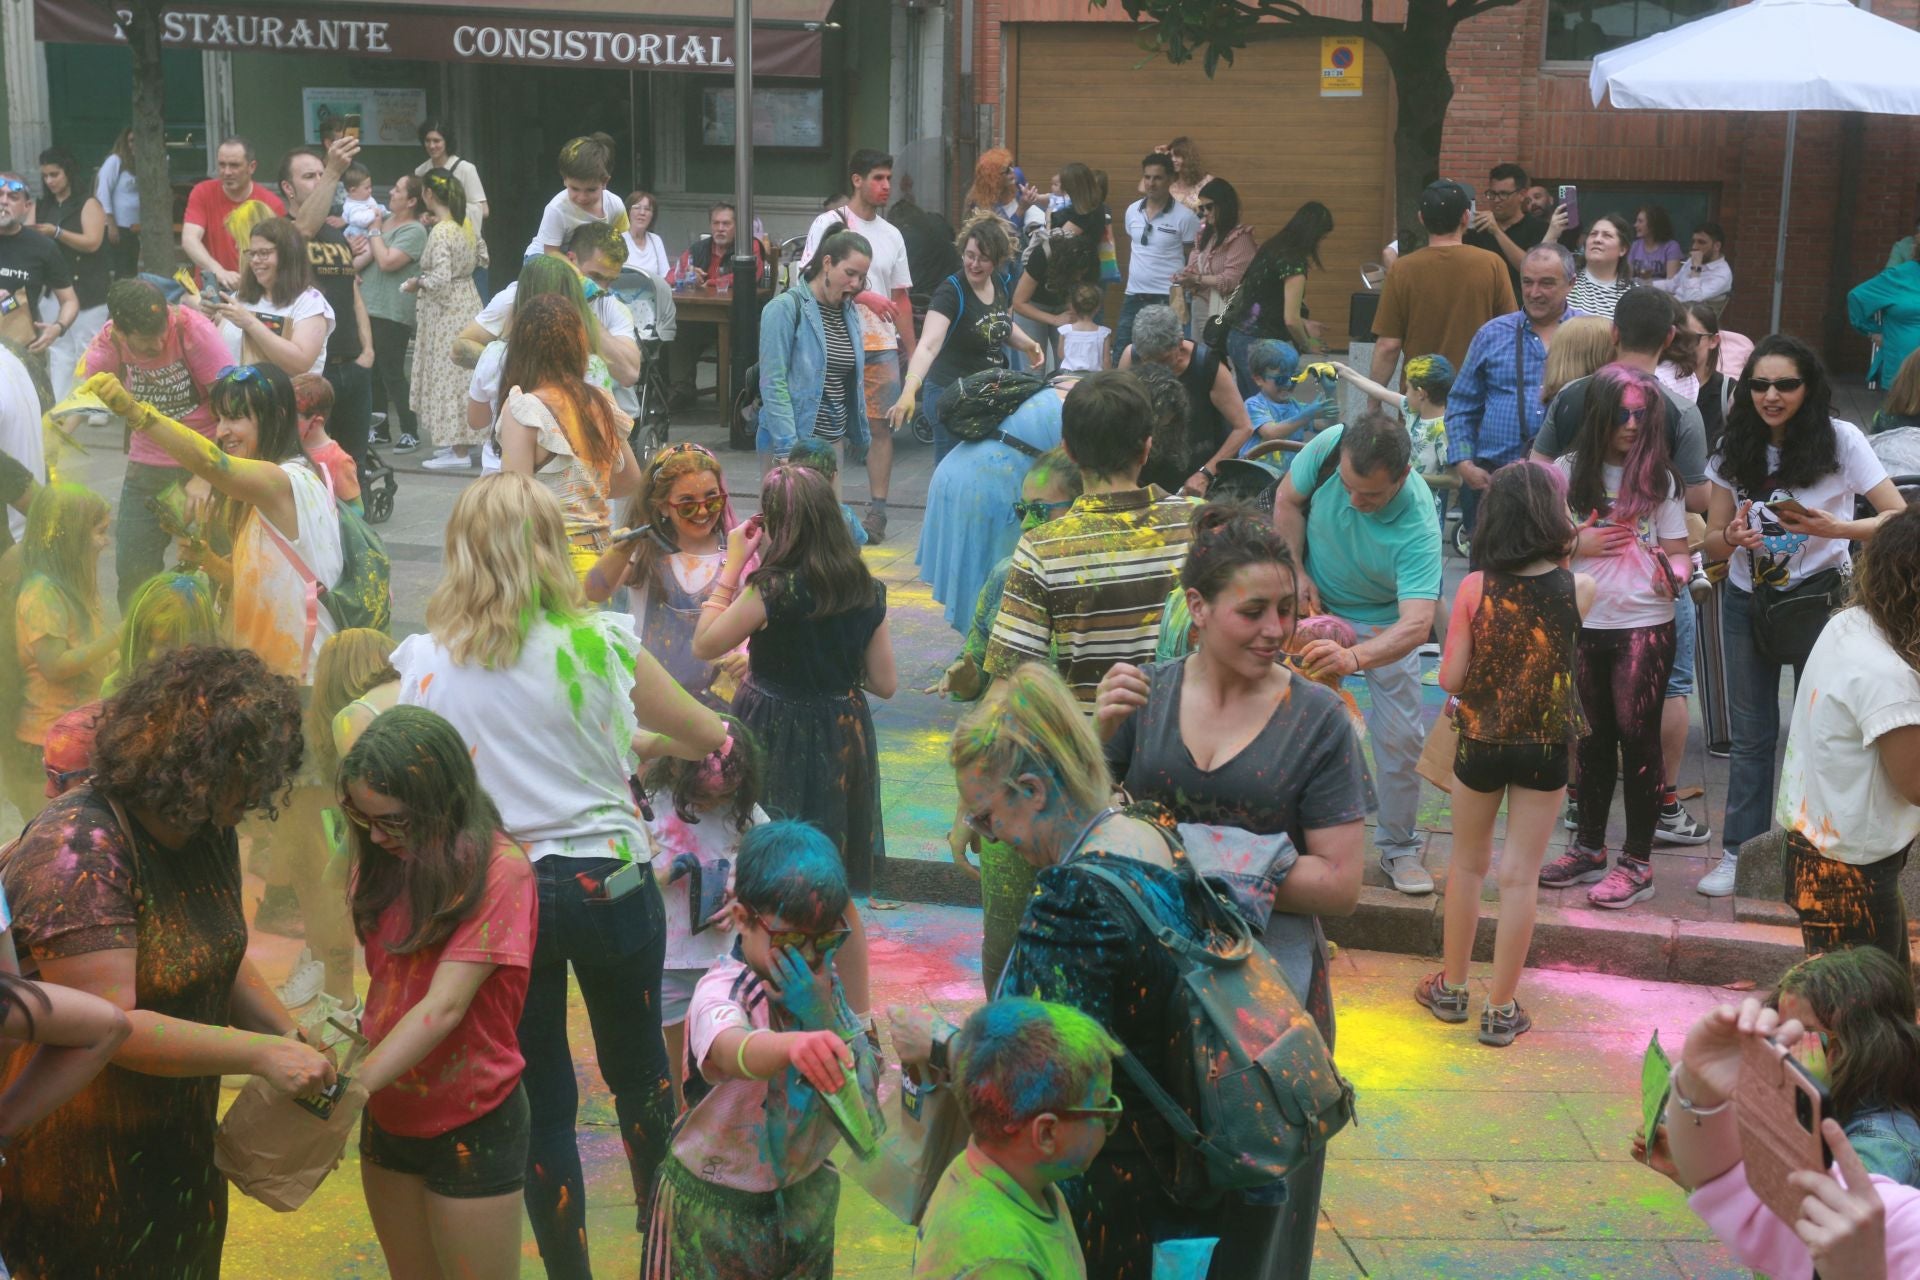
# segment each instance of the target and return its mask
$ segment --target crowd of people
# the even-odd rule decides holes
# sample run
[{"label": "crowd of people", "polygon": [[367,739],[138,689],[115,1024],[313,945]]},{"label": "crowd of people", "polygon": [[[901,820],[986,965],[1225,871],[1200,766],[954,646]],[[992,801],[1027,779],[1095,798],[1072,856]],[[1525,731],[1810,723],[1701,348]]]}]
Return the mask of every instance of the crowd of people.
[{"label": "crowd of people", "polygon": [[[1418,814],[1429,733],[1453,734],[1442,962],[1409,995],[1499,1049],[1534,1026],[1519,994],[1542,886],[1618,911],[1654,897],[1653,849],[1715,839],[1677,794],[1701,683],[1723,679],[1732,729],[1727,811],[1702,895],[1732,895],[1749,841],[1784,828],[1784,879],[1809,955],[1775,997],[1703,1018],[1680,1055],[1668,1118],[1643,1144],[1744,1260],[1775,1275],[1893,1276],[1920,1254],[1920,1051],[1899,874],[1920,830],[1920,523],[1864,430],[1836,418],[1827,368],[1799,339],[1723,333],[1724,235],[1703,222],[1684,253],[1659,206],[1578,222],[1513,164],[1420,194],[1425,245],[1392,256],[1366,371],[1334,365],[1304,293],[1334,219],[1314,200],[1263,239],[1187,137],[1145,155],[1135,202],[1113,217],[1105,173],[1066,162],[1043,194],[1000,149],[982,155],[959,229],[892,197],[892,157],[862,149],[760,318],[755,514],[741,519],[714,451],[638,436],[636,387],[654,372],[684,405],[707,334],[687,324],[665,345],[652,283],[728,286],[740,234],[773,284],[779,255],[726,204],[677,262],[654,230],[655,196],[612,194],[609,140],[574,138],[522,262],[492,291],[481,177],[437,121],[420,131],[427,160],[379,195],[349,136],[287,153],[269,189],[245,140],[227,139],[185,210],[183,286],[139,274],[123,153],[94,182],[63,152],[42,156],[43,197],[0,174],[0,275],[43,320],[0,318],[0,370],[44,409],[77,392],[125,424],[129,454],[117,502],[47,473],[41,442],[0,439],[0,494],[19,516],[0,566],[5,784],[27,826],[0,859],[16,973],[0,973],[0,1021],[16,1040],[0,1104],[0,1258],[24,1276],[218,1275],[229,1187],[215,1160],[221,1076],[252,1076],[296,1100],[336,1086],[348,1042],[366,1209],[393,1274],[514,1277],[523,1221],[555,1280],[593,1274],[569,991],[577,986],[629,1172],[647,1278],[831,1276],[841,1171],[886,1129],[887,1050],[912,1080],[953,1086],[968,1132],[920,1208],[914,1275],[1147,1278],[1169,1240],[1211,1240],[1211,1277],[1308,1275],[1329,1139],[1350,1114],[1323,920],[1356,910],[1369,848],[1393,891],[1435,892]],[[895,433],[921,423],[934,454],[918,570],[963,646],[936,689],[954,702],[952,857],[981,880],[981,1004],[958,1027],[919,1007],[876,1011],[867,913],[892,905],[874,702],[900,690],[887,590],[859,549],[886,538]],[[1284,1034],[1331,1100],[1321,1114],[1252,1109],[1285,1158],[1253,1176],[1190,1168],[1239,1099],[1181,1055],[1191,965],[1254,953],[1302,1016]],[[1825,1042],[1839,1178],[1806,1171],[1800,1222],[1751,1184],[1723,1119],[1746,1040]],[[431,439],[425,470],[472,473],[453,506],[422,633],[394,638],[386,554],[361,515],[376,442],[407,451]],[[268,887],[251,927],[290,912],[306,947],[277,983],[248,959],[241,852]],[[1492,975],[1476,1012],[1467,982],[1503,804]],[[1442,529],[1457,495],[1467,576],[1449,584]],[[844,464],[866,466],[865,512],[841,500]],[[1797,684],[1780,775],[1782,668]],[[1429,682],[1452,694],[1437,730],[1422,707]],[[100,559],[113,549],[118,608],[102,600]]]}]

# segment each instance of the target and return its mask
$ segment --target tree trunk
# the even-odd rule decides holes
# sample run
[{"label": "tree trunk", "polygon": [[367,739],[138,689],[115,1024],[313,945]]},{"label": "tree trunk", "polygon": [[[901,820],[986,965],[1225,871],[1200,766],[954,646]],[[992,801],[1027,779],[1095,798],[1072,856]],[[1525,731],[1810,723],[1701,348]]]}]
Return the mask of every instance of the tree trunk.
[{"label": "tree trunk", "polygon": [[1384,51],[1395,78],[1397,105],[1395,136],[1396,226],[1402,253],[1425,244],[1426,232],[1417,215],[1421,190],[1440,176],[1440,159],[1444,128],[1454,87],[1446,62],[1455,25],[1446,0],[1409,0],[1405,28],[1386,43]]},{"label": "tree trunk", "polygon": [[132,120],[134,157],[141,208],[141,270],[166,277],[172,274],[176,260],[173,231],[173,193],[169,175],[165,133],[165,94],[161,52],[160,3],[156,0],[139,0],[129,6],[133,17],[124,25],[132,62]]}]

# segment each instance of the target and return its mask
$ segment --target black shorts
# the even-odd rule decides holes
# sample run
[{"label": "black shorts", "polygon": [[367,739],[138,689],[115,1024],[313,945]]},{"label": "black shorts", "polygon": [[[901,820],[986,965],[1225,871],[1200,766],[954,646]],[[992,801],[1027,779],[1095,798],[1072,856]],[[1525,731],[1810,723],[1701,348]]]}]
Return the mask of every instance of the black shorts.
[{"label": "black shorts", "polygon": [[1458,740],[1454,762],[1455,777],[1470,790],[1482,793],[1497,793],[1511,786],[1542,791],[1555,791],[1566,787],[1570,776],[1570,752],[1566,743],[1498,743],[1476,740],[1462,735]]},{"label": "black shorts", "polygon": [[459,1199],[486,1198],[518,1193],[523,1188],[530,1136],[529,1104],[524,1085],[517,1085],[512,1095],[494,1110],[452,1130],[431,1138],[397,1136],[383,1131],[369,1113],[363,1113],[360,1140],[361,1159],[391,1172],[421,1178],[432,1194]]}]

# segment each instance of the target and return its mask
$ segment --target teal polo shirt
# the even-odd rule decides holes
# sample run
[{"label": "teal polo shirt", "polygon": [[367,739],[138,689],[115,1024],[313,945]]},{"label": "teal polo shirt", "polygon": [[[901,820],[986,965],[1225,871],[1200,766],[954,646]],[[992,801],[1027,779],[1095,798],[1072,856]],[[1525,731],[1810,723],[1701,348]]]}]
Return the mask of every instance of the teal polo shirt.
[{"label": "teal polo shirt", "polygon": [[1307,571],[1318,589],[1323,609],[1350,621],[1377,627],[1397,622],[1401,599],[1439,600],[1442,583],[1441,539],[1435,501],[1423,477],[1411,471],[1398,494],[1378,512],[1355,511],[1340,473],[1336,468],[1316,494],[1312,492],[1323,461],[1337,445],[1345,427],[1325,429],[1296,455],[1290,474],[1295,488],[1304,496],[1311,494],[1306,536]]}]

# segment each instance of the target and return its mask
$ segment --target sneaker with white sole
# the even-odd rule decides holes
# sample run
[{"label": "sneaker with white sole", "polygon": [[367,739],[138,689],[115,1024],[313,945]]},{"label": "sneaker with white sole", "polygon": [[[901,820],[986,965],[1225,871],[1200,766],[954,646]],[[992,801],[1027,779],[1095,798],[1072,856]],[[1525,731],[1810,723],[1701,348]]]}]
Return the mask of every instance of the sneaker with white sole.
[{"label": "sneaker with white sole", "polygon": [[1654,896],[1655,888],[1650,864],[1640,862],[1623,856],[1601,881],[1588,891],[1588,902],[1593,906],[1608,909],[1624,909]]},{"label": "sneaker with white sole", "polygon": [[289,976],[276,990],[276,994],[283,1006],[290,1010],[297,1009],[310,1003],[321,993],[325,974],[324,966],[313,954],[310,948],[303,948]]},{"label": "sneaker with white sole", "polygon": [[403,431],[397,438],[392,447],[394,452],[403,454],[416,451],[419,446],[419,441],[415,434]]},{"label": "sneaker with white sole", "polygon": [[1470,1015],[1470,992],[1466,986],[1452,988],[1445,982],[1443,970],[1425,976],[1417,985],[1414,994],[1415,1000],[1441,1021],[1455,1024],[1465,1022]]},{"label": "sneaker with white sole", "polygon": [[1483,1010],[1478,1038],[1481,1043],[1493,1047],[1508,1047],[1520,1036],[1532,1028],[1531,1016],[1514,1000],[1503,1009],[1494,1007],[1489,1003]]},{"label": "sneaker with white sole", "polygon": [[1565,829],[1572,831],[1577,831],[1579,827],[1578,800],[1570,796],[1567,801],[1562,820],[1562,824]]},{"label": "sneaker with white sole", "polygon": [[423,461],[420,465],[422,469],[437,471],[466,470],[471,468],[474,463],[473,457],[462,457],[448,450]]},{"label": "sneaker with white sole", "polygon": [[1738,855],[1730,851],[1723,851],[1720,862],[1696,884],[1696,891],[1705,896],[1718,898],[1732,896],[1735,890]]},{"label": "sneaker with white sole", "polygon": [[1608,870],[1607,854],[1604,850],[1596,852],[1570,846],[1564,854],[1543,866],[1539,874],[1538,882],[1542,887],[1557,889],[1603,880]]},{"label": "sneaker with white sole", "polygon": [[347,1041],[349,1037],[334,1024],[341,1023],[358,1032],[365,1010],[364,1001],[357,1000],[350,1006],[329,994],[323,993],[299,1021],[308,1042],[323,1053]]},{"label": "sneaker with white sole", "polygon": [[1397,891],[1410,896],[1418,896],[1432,893],[1435,885],[1430,874],[1422,864],[1417,853],[1394,856],[1381,855],[1379,865]]},{"label": "sneaker with white sole", "polygon": [[1665,806],[1659,812],[1655,834],[1655,840],[1661,843],[1693,846],[1707,843],[1713,835],[1706,825],[1699,822],[1676,800]]}]

